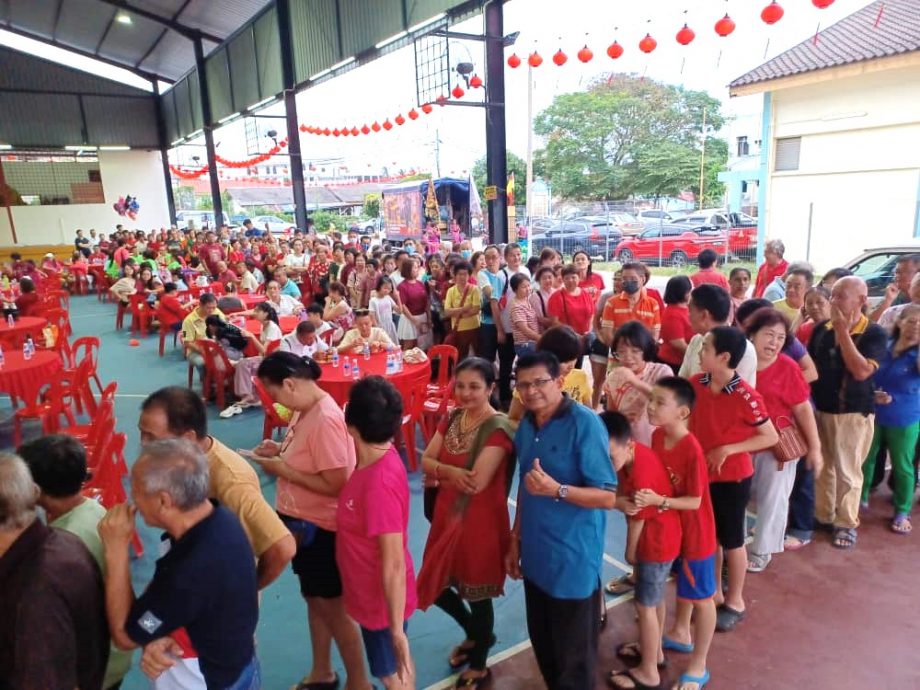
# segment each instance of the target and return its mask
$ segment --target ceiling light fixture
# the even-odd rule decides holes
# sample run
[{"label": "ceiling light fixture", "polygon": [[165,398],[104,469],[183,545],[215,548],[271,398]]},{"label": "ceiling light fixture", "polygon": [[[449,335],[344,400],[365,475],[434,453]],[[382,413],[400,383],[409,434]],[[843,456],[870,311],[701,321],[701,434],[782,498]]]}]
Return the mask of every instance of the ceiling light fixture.
[{"label": "ceiling light fixture", "polygon": [[127,13],[122,11],[117,14],[115,18],[118,23],[125,25],[129,25],[133,24],[133,20],[131,16]]},{"label": "ceiling light fixture", "polygon": [[99,149],[101,151],[127,151],[131,149],[131,147],[126,145],[112,145],[108,146],[100,146]]},{"label": "ceiling light fixture", "polygon": [[96,151],[98,147],[87,145],[71,145],[69,146],[64,146],[64,149],[68,151]]}]

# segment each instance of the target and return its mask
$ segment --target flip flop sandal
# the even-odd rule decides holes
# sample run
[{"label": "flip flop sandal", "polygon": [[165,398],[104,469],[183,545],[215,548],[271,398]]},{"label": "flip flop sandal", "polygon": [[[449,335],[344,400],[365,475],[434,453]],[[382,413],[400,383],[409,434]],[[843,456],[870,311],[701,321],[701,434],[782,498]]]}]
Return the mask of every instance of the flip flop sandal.
[{"label": "flip flop sandal", "polygon": [[912,530],[912,526],[910,518],[904,515],[899,515],[893,519],[890,525],[890,529],[895,533],[905,536],[910,534]]},{"label": "flip flop sandal", "polygon": [[745,617],[746,611],[738,611],[724,604],[717,608],[716,630],[720,632],[731,632]]},{"label": "flip flop sandal", "polygon": [[[641,650],[637,641],[620,643],[616,649],[616,656],[625,663],[632,664],[639,664],[641,661]],[[666,659],[661,662],[657,663],[658,669],[664,669],[669,665]]]},{"label": "flip flop sandal", "polygon": [[459,677],[455,683],[454,688],[477,689],[482,686],[491,681],[491,670],[487,668],[484,675],[480,677],[471,677],[465,678]]},{"label": "flip flop sandal", "polygon": [[796,537],[786,537],[783,544],[784,551],[795,551],[800,550],[811,543],[812,539],[803,539]]},{"label": "flip flop sandal", "polygon": [[632,591],[635,587],[635,582],[631,579],[631,575],[624,575],[620,577],[611,579],[605,586],[605,591],[609,594],[618,596]]},{"label": "flip flop sandal", "polygon": [[702,676],[693,676],[688,673],[682,673],[676,686],[675,685],[676,690],[680,690],[684,684],[691,683],[696,683],[698,687],[698,690],[702,690],[708,683],[710,679],[710,673],[707,668]]},{"label": "flip flop sandal", "polygon": [[857,540],[857,533],[855,528],[839,528],[834,531],[832,544],[836,548],[845,550],[853,548],[856,544]]},{"label": "flip flop sandal", "polygon": [[[475,645],[475,643],[471,646],[466,647],[464,643],[455,647],[454,647],[448,660],[449,667],[455,670],[465,666],[468,662],[469,653]],[[490,640],[489,648],[490,647],[494,646],[497,640],[496,636],[493,634]],[[461,657],[463,658],[457,661]]]},{"label": "flip flop sandal", "polygon": [[662,641],[662,649],[682,653],[692,653],[694,649],[693,643],[685,644],[672,639],[667,636],[663,636]]},{"label": "flip flop sandal", "polygon": [[[619,672],[612,672],[608,675],[607,680],[608,686],[617,690],[658,690],[663,687],[661,681],[656,685],[648,685],[637,679],[633,674],[632,670],[627,669]],[[614,678],[626,678],[632,683],[631,687],[614,683]]]},{"label": "flip flop sandal", "polygon": [[764,571],[772,560],[772,554],[759,554],[751,552],[748,561],[747,572],[752,573],[759,573]]},{"label": "flip flop sandal", "polygon": [[295,690],[338,690],[340,682],[339,676],[335,672],[333,681],[317,682],[307,682],[306,679],[297,684]]}]

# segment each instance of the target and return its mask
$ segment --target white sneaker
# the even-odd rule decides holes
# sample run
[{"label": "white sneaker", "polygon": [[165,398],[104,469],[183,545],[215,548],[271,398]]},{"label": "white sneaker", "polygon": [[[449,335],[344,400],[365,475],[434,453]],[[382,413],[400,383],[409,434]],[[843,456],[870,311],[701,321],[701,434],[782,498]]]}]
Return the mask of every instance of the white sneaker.
[{"label": "white sneaker", "polygon": [[241,414],[243,410],[238,404],[232,404],[218,414],[222,418],[229,418],[237,414]]}]

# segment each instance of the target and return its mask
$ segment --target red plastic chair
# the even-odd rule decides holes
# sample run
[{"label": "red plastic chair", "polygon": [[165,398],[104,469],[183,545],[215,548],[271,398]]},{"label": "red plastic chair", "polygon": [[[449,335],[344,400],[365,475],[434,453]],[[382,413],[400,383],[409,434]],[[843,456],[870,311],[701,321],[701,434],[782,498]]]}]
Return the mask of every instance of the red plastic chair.
[{"label": "red plastic chair", "polygon": [[402,443],[405,447],[410,471],[416,471],[418,467],[418,452],[416,446],[416,425],[420,422],[429,376],[428,371],[423,371],[407,381],[401,383],[397,386],[403,401],[403,417],[400,430]]},{"label": "red plastic chair", "polygon": [[437,380],[427,385],[428,393],[432,395],[443,395],[450,383],[453,372],[457,364],[459,357],[458,349],[453,346],[445,344],[441,344],[431,347],[427,353],[432,365],[433,370],[437,361]]},{"label": "red plastic chair", "polygon": [[217,406],[223,410],[225,406],[225,392],[228,387],[232,390],[234,374],[235,369],[222,347],[214,341],[205,339],[196,341],[201,348],[205,363],[205,375],[203,383],[202,395],[206,400],[209,396],[211,387],[214,387]]},{"label": "red plastic chair", "polygon": [[267,356],[279,349],[281,342],[281,338],[276,340],[270,341],[266,347],[264,355]]},{"label": "red plastic chair", "polygon": [[131,335],[138,333],[143,337],[147,335],[151,318],[153,314],[153,310],[147,302],[147,294],[137,293],[130,296],[130,310],[132,318],[131,325]]},{"label": "red plastic chair", "polygon": [[13,446],[18,447],[22,442],[22,422],[26,419],[41,419],[43,435],[56,433],[60,427],[60,416],[64,416],[70,426],[76,426],[76,421],[69,405],[65,400],[65,388],[62,382],[56,379],[47,384],[45,391],[40,396],[37,403],[16,409],[13,416]]},{"label": "red plastic chair", "polygon": [[452,379],[445,392],[434,395],[427,393],[423,403],[420,423],[424,440],[426,445],[430,442],[437,430],[438,424],[455,408],[454,391],[454,383]]},{"label": "red plastic chair", "polygon": [[84,356],[75,367],[64,370],[60,375],[60,380],[65,386],[64,395],[68,402],[75,409],[77,414],[83,414],[84,406],[91,417],[97,406],[89,386],[92,366],[92,360],[90,356]]},{"label": "red plastic chair", "polygon": [[90,380],[95,382],[98,393],[103,394],[103,387],[100,379],[98,375],[98,361],[101,342],[99,338],[94,336],[84,336],[79,338],[70,346],[71,352],[71,361],[76,364],[84,359],[87,355],[91,357]]},{"label": "red plastic chair", "polygon": [[274,402],[268,394],[258,377],[252,377],[253,385],[261,403],[265,415],[263,425],[263,440],[272,438],[277,429],[283,429],[288,427],[288,422],[281,418],[274,406]]},{"label": "red plastic chair", "polygon": [[333,343],[333,339],[336,329],[334,328],[330,328],[323,332],[320,336],[327,345],[331,347]]},{"label": "red plastic chair", "polygon": [[52,290],[46,294],[46,299],[57,301],[57,306],[67,311],[70,309],[70,293],[65,290]]},{"label": "red plastic chair", "polygon": [[225,295],[225,286],[221,283],[216,281],[211,283],[208,287],[203,289],[202,292],[209,292],[216,297],[220,297]]},{"label": "red plastic chair", "polygon": [[[65,366],[73,360],[70,345],[67,338],[72,331],[70,324],[68,312],[63,309],[57,308],[53,309],[48,309],[42,312],[42,316],[47,319],[49,325],[57,329],[57,333],[53,344],[49,349],[56,352],[60,355]],[[44,338],[39,336],[39,334],[34,334],[33,341],[40,347],[45,347]]]},{"label": "red plastic chair", "polygon": [[177,340],[180,330],[172,328],[177,324],[182,324],[181,320],[175,318],[158,307],[155,312],[157,321],[159,322],[159,356],[164,357],[165,338],[171,333],[173,336],[173,344],[175,349],[177,344]]},{"label": "red plastic chair", "polygon": [[114,398],[118,383],[112,382],[103,393],[98,403],[90,414],[90,422],[86,424],[79,424],[60,428],[58,432],[70,435],[79,440],[85,445],[89,453],[104,444],[108,440],[108,435],[114,431],[115,418],[114,413]]}]

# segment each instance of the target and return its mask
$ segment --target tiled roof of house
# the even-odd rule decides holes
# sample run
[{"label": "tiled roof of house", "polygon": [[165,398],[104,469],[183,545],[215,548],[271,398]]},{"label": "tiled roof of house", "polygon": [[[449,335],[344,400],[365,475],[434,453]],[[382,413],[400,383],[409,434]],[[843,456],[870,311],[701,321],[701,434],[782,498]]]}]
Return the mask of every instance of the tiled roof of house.
[{"label": "tiled roof of house", "polygon": [[811,37],[731,82],[730,89],[803,73],[920,50],[920,0],[877,0],[823,30],[816,37]]}]

